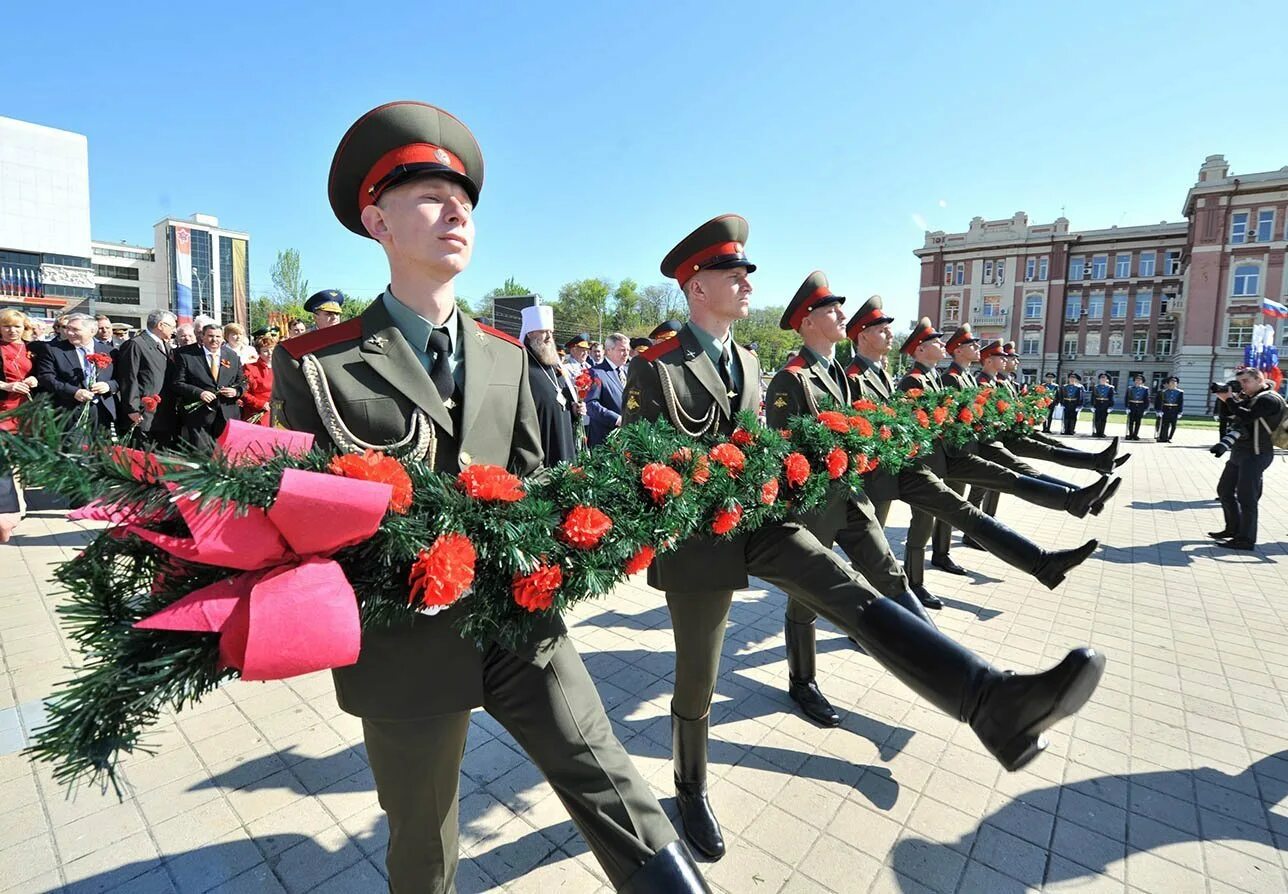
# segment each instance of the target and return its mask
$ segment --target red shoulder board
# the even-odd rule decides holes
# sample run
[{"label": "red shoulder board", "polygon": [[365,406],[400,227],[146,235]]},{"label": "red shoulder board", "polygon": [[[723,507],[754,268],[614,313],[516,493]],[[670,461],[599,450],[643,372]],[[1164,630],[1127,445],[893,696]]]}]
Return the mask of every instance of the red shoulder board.
[{"label": "red shoulder board", "polygon": [[522,348],[523,344],[516,338],[503,331],[476,321],[479,330],[517,346]]},{"label": "red shoulder board", "polygon": [[360,339],[362,332],[362,318],[356,317],[350,320],[328,327],[312,331],[284,340],[280,345],[297,361],[305,355],[340,342]]},{"label": "red shoulder board", "polygon": [[804,369],[809,365],[806,362],[800,355],[796,355],[792,360],[788,362],[784,368],[793,372]]},{"label": "red shoulder board", "polygon": [[925,375],[923,371],[919,369],[913,368],[908,371],[908,375],[916,376],[916,377],[920,378]]},{"label": "red shoulder board", "polygon": [[680,347],[680,340],[678,336],[666,339],[653,346],[639,355],[645,359],[650,361],[654,361]]}]

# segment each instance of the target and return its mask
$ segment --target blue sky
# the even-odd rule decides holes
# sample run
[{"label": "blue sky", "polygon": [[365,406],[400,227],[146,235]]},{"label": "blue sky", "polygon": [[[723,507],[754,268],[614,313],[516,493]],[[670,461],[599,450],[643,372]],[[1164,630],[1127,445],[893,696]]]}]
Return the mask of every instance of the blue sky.
[{"label": "blue sky", "polygon": [[784,304],[810,269],[825,269],[835,289],[856,299],[878,291],[905,321],[914,314],[922,229],[964,230],[974,215],[1000,219],[1023,209],[1037,222],[1066,213],[1075,229],[1175,220],[1204,155],[1223,152],[1237,173],[1288,166],[1288,115],[1284,115],[1282,65],[1247,35],[1288,32],[1283,3],[870,4],[850,3],[279,4],[219,2],[196,4],[138,3],[101,15],[85,3],[82,20],[60,5],[21,3],[4,14],[6,32],[43,38],[10,41],[0,56],[0,114],[88,134],[94,238],[146,243],[157,218],[203,211],[251,234],[251,289],[267,290],[269,267],[278,249],[298,248],[311,284],[369,296],[384,286],[386,270],[378,247],[344,231],[329,211],[324,182],[337,139],[360,113],[389,99],[425,99],[462,117],[481,141],[488,169],[473,265],[459,281],[459,293],[475,298],[510,276],[551,298],[567,280],[592,276],[657,283],[659,261],[672,244],[707,217],[734,211],[750,219],[757,304]]}]

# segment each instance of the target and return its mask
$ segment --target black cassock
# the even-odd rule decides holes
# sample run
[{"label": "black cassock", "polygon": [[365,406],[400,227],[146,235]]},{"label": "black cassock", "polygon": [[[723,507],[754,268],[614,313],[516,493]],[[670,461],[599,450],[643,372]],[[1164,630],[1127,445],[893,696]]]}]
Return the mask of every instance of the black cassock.
[{"label": "black cassock", "polygon": [[542,364],[529,351],[529,380],[536,408],[542,445],[547,466],[574,459],[577,452],[573,414],[576,406],[576,396],[564,377],[559,367],[548,367]]}]

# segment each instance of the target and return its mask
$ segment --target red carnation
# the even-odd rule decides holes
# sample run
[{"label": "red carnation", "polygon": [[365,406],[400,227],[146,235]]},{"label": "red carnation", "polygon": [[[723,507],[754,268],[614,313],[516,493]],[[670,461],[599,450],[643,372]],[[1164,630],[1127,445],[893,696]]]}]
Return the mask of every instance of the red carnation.
[{"label": "red carnation", "polygon": [[731,443],[721,443],[713,447],[709,452],[710,458],[728,469],[731,475],[735,477],[742,472],[745,466],[745,456],[739,448]]},{"label": "red carnation", "polygon": [[919,426],[923,428],[930,428],[930,417],[923,409],[916,409],[914,412],[914,416]]},{"label": "red carnation", "polygon": [[686,446],[680,448],[673,453],[670,458],[670,462],[677,465],[687,464],[692,460],[693,454],[691,448]]},{"label": "red carnation", "polygon": [[905,397],[910,398],[920,398],[924,393],[923,389],[919,388],[912,388],[903,393],[905,393]]},{"label": "red carnation", "polygon": [[733,530],[740,522],[743,514],[743,509],[741,505],[735,502],[732,506],[718,510],[715,515],[711,527],[714,534],[721,535],[726,534]]},{"label": "red carnation", "polygon": [[868,455],[864,453],[854,454],[852,461],[855,472],[861,475],[866,474],[876,467],[876,462],[869,459]]},{"label": "red carnation", "polygon": [[1016,422],[1022,423],[1026,421],[1026,415],[1022,412],[1017,412],[1016,417]]},{"label": "red carnation", "polygon": [[867,398],[857,400],[852,403],[852,407],[856,410],[861,411],[869,411],[877,409],[877,404]]},{"label": "red carnation", "polygon": [[361,454],[345,454],[335,457],[329,465],[328,472],[338,476],[388,484],[392,489],[389,505],[390,510],[398,514],[406,514],[411,507],[413,496],[413,485],[405,469],[397,459],[372,449],[367,449]]},{"label": "red carnation", "polygon": [[848,418],[842,413],[835,411],[823,411],[818,414],[817,418],[821,422],[830,430],[834,432],[844,434],[850,430],[850,426]]},{"label": "red carnation", "polygon": [[110,355],[96,352],[87,355],[86,360],[94,365],[98,369],[104,369],[112,364],[112,359]]},{"label": "red carnation", "polygon": [[767,506],[772,505],[776,501],[779,491],[779,481],[775,478],[767,481],[762,485],[760,493],[760,499],[761,503]]},{"label": "red carnation", "polygon": [[850,417],[849,422],[852,428],[862,437],[871,437],[873,433],[873,427],[870,421],[860,416]]},{"label": "red carnation", "polygon": [[595,507],[579,505],[572,508],[567,514],[558,531],[559,538],[569,545],[582,549],[591,549],[596,547],[613,526],[612,520],[603,512]]},{"label": "red carnation", "polygon": [[481,464],[468,466],[457,475],[457,485],[464,493],[473,498],[487,502],[517,502],[525,497],[521,480],[500,466]]},{"label": "red carnation", "polygon": [[942,407],[936,407],[933,412],[933,419],[935,423],[940,425],[944,424],[948,416],[948,412],[946,408],[941,406]]},{"label": "red carnation", "polygon": [[1004,400],[999,400],[996,404],[996,408],[999,413],[1005,413],[1010,408],[1011,404]]},{"label": "red carnation", "polygon": [[892,436],[892,430],[887,426],[882,425],[878,433],[881,440],[888,441]]},{"label": "red carnation", "polygon": [[802,453],[794,452],[784,458],[784,468],[785,478],[789,486],[798,487],[806,481],[811,471],[808,459]]},{"label": "red carnation", "polygon": [[707,454],[700,454],[695,461],[691,476],[694,483],[701,485],[709,481],[711,474]]},{"label": "red carnation", "polygon": [[475,575],[476,551],[471,541],[460,533],[447,533],[439,536],[428,549],[421,550],[412,566],[409,577],[410,591],[409,603],[414,604],[419,602],[426,606],[442,606],[451,605],[472,585]]},{"label": "red carnation", "polygon": [[897,411],[892,407],[888,405],[883,405],[880,409],[885,416],[893,418],[897,415]]},{"label": "red carnation", "polygon": [[730,440],[736,445],[743,447],[751,445],[754,441],[754,436],[749,432],[742,428],[737,428],[730,437]]},{"label": "red carnation", "polygon": [[960,422],[969,424],[975,419],[974,414],[969,407],[962,407],[958,413],[957,417]]},{"label": "red carnation", "polygon": [[160,395],[145,395],[140,398],[140,404],[145,412],[155,412],[161,401]]},{"label": "red carnation", "polygon": [[592,388],[595,383],[595,380],[588,370],[584,370],[574,379],[574,384],[577,390],[579,398],[583,400],[587,397]]},{"label": "red carnation", "polygon": [[683,480],[679,473],[670,467],[660,463],[649,463],[642,468],[640,478],[643,486],[655,504],[662,504],[668,496],[677,496],[682,492]]},{"label": "red carnation", "polygon": [[779,429],[778,432],[784,439],[791,439],[792,433],[790,429],[783,428],[785,429]]},{"label": "red carnation", "polygon": [[655,557],[656,553],[655,549],[649,545],[643,545],[639,549],[628,561],[624,567],[624,571],[626,575],[632,575],[649,567],[652,563]]},{"label": "red carnation", "polygon": [[831,479],[838,479],[844,474],[848,466],[848,456],[844,450],[839,447],[835,447],[828,454],[826,460],[828,472]]},{"label": "red carnation", "polygon": [[909,450],[907,454],[907,458],[913,458],[917,456],[920,450],[919,445],[913,444]]},{"label": "red carnation", "polygon": [[511,586],[513,598],[517,604],[531,612],[549,609],[553,603],[554,596],[562,584],[562,571],[559,565],[540,564],[533,572],[526,575],[516,572],[513,577]]}]

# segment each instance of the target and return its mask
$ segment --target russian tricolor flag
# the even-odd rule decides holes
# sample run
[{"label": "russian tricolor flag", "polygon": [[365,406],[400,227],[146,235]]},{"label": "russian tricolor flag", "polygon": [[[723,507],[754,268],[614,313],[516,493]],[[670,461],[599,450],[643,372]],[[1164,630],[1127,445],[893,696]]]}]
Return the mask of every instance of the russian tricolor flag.
[{"label": "russian tricolor flag", "polygon": [[1267,298],[1263,300],[1263,314],[1269,317],[1277,319],[1288,318],[1288,306]]}]

